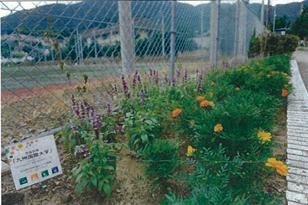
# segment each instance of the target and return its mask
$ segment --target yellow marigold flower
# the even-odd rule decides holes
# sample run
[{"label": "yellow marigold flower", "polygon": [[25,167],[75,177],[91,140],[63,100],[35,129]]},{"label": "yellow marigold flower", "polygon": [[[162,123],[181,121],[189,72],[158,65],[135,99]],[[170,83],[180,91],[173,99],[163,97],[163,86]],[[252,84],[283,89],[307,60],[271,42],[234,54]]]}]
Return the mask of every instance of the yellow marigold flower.
[{"label": "yellow marigold flower", "polygon": [[284,97],[288,95],[288,94],[287,90],[283,89],[282,90],[282,96]]},{"label": "yellow marigold flower", "polygon": [[209,106],[210,104],[210,102],[206,100],[203,100],[200,104],[201,107]]},{"label": "yellow marigold flower", "polygon": [[287,76],[285,77],[289,79],[291,77]]},{"label": "yellow marigold flower", "polygon": [[235,70],[237,71],[241,71],[243,69],[239,68],[237,69]]},{"label": "yellow marigold flower", "polygon": [[193,125],[196,123],[194,121],[190,121],[190,124]]},{"label": "yellow marigold flower", "polygon": [[278,161],[274,158],[269,158],[267,161],[269,162],[265,164],[267,166],[276,168],[276,171],[282,175],[285,176],[287,175],[287,171],[288,167],[280,161]]},{"label": "yellow marigold flower", "polygon": [[209,83],[213,86],[215,83],[213,82]]},{"label": "yellow marigold flower", "polygon": [[180,114],[180,112],[183,110],[179,109],[175,109],[173,112],[173,117],[175,117]]},{"label": "yellow marigold flower", "polygon": [[240,88],[238,87],[234,88],[237,90],[240,90]]},{"label": "yellow marigold flower", "polygon": [[192,146],[188,146],[187,150],[187,154],[185,155],[189,156],[192,156],[196,149],[192,148]]},{"label": "yellow marigold flower", "polygon": [[264,144],[264,142],[269,141],[270,142],[272,137],[271,134],[271,133],[263,131],[261,131],[258,133],[258,137],[263,140],[262,144]]},{"label": "yellow marigold flower", "polygon": [[220,132],[224,129],[223,128],[221,124],[217,124],[214,128],[214,131],[216,132]]},{"label": "yellow marigold flower", "polygon": [[199,101],[201,101],[205,98],[201,96],[197,97],[198,102]]},{"label": "yellow marigold flower", "polygon": [[283,72],[282,73],[283,75],[288,76],[288,74]]},{"label": "yellow marigold flower", "polygon": [[287,88],[289,86],[286,84],[283,86]]},{"label": "yellow marigold flower", "polygon": [[269,77],[268,78],[272,75],[269,74],[265,76]]}]

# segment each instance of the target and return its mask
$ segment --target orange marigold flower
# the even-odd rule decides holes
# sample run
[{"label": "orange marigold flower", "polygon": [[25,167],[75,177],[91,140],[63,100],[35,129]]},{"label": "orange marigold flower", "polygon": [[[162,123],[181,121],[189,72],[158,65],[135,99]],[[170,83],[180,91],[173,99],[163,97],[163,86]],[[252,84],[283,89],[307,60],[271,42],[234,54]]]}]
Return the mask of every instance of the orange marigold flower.
[{"label": "orange marigold flower", "polygon": [[288,76],[288,74],[283,72],[282,73],[283,75]]},{"label": "orange marigold flower", "polygon": [[267,166],[276,168],[276,171],[282,175],[285,176],[287,175],[287,171],[288,167],[284,164],[283,163],[282,161],[278,161],[274,158],[269,158],[267,161],[269,162],[265,164]]},{"label": "orange marigold flower", "polygon": [[274,76],[277,72],[276,71],[272,71],[272,73]]},{"label": "orange marigold flower", "polygon": [[284,87],[288,87],[287,83],[286,85],[285,83]]},{"label": "orange marigold flower", "polygon": [[257,62],[256,65],[259,65],[259,62]]},{"label": "orange marigold flower", "polygon": [[234,88],[237,90],[240,90],[240,88],[238,87]]},{"label": "orange marigold flower", "polygon": [[260,78],[259,76],[258,80],[262,79]]},{"label": "orange marigold flower", "polygon": [[215,83],[213,82],[209,83],[213,86]]},{"label": "orange marigold flower", "polygon": [[288,93],[287,90],[283,89],[282,90],[282,96],[287,96]]},{"label": "orange marigold flower", "polygon": [[205,98],[201,96],[197,97],[198,102],[199,101],[201,101]]},{"label": "orange marigold flower", "polygon": [[173,117],[175,117],[180,114],[180,112],[183,110],[179,109],[175,109],[173,112]]},{"label": "orange marigold flower", "polygon": [[194,121],[190,121],[190,124],[193,125],[196,123]]},{"label": "orange marigold flower", "polygon": [[214,128],[214,131],[216,132],[220,132],[224,129],[223,128],[221,124],[217,124]]},{"label": "orange marigold flower", "polygon": [[265,76],[269,77],[268,78],[272,75],[269,74]]},{"label": "orange marigold flower", "polygon": [[203,100],[200,104],[201,107],[209,106],[210,104],[210,102],[206,100]]}]

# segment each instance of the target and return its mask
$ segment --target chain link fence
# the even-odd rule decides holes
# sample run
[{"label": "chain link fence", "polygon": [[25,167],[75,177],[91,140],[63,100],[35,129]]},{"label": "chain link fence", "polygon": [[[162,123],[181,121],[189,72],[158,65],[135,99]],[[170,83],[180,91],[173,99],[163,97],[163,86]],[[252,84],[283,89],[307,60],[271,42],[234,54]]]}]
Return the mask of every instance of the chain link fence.
[{"label": "chain link fence", "polygon": [[180,71],[186,68],[192,70],[216,67],[234,63],[238,59],[246,59],[250,39],[254,32],[260,33],[264,28],[256,14],[242,1],[230,1],[226,2],[212,1],[196,6],[178,2],[164,1],[85,1],[83,2],[60,2],[50,3],[40,2],[1,2],[1,10],[10,14],[1,18],[1,100],[2,144],[4,145],[31,137],[61,125],[70,112],[70,95],[76,88],[82,91],[87,80],[87,93],[80,94],[79,98],[86,98],[99,110],[105,109],[106,104],[114,100],[113,87],[121,74],[129,74],[135,70],[146,72],[150,69],[160,70],[165,74],[169,73],[172,67]]}]

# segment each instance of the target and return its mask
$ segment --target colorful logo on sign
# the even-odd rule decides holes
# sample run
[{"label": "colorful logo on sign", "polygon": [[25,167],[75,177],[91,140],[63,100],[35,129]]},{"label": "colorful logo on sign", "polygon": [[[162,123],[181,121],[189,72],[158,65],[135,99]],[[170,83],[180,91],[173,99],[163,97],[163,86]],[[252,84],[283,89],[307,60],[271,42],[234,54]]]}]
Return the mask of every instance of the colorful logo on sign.
[{"label": "colorful logo on sign", "polygon": [[41,175],[43,178],[49,176],[48,170],[45,170],[41,172]]},{"label": "colorful logo on sign", "polygon": [[24,178],[20,178],[19,181],[20,185],[22,185],[28,183],[27,177],[22,177]]},{"label": "colorful logo on sign", "polygon": [[59,173],[59,170],[57,166],[55,167],[54,167],[51,169],[53,174],[57,173],[58,171]]},{"label": "colorful logo on sign", "polygon": [[39,179],[38,176],[38,174],[36,173],[32,175],[31,176],[31,181],[34,181]]}]

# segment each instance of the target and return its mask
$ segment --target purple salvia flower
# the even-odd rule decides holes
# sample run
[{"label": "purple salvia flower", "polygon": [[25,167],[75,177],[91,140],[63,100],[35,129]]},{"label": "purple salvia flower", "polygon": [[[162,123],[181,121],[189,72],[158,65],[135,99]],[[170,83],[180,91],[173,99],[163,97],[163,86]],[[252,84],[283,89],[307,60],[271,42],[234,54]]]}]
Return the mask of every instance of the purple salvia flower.
[{"label": "purple salvia flower", "polygon": [[184,78],[184,83],[187,83],[187,69],[185,69]]},{"label": "purple salvia flower", "polygon": [[172,78],[172,86],[175,86],[175,79],[173,75]]},{"label": "purple salvia flower", "polygon": [[141,79],[139,73],[137,76],[137,80],[141,83]]},{"label": "purple salvia flower", "polygon": [[135,76],[133,76],[133,80],[132,85],[133,89],[135,86],[137,81]]},{"label": "purple salvia flower", "polygon": [[130,92],[129,94],[127,83],[126,83],[124,75],[122,75],[122,84],[124,92],[129,99],[130,97]]},{"label": "purple salvia flower", "polygon": [[181,73],[179,70],[176,70],[176,75],[178,79]]},{"label": "purple salvia flower", "polygon": [[75,134],[78,134],[78,128],[74,123],[71,127]]},{"label": "purple salvia flower", "polygon": [[121,126],[117,125],[118,129],[119,134],[120,133],[124,133],[125,132],[123,128],[123,126],[119,125]]},{"label": "purple salvia flower", "polygon": [[157,86],[159,81],[159,77],[158,74],[159,76],[158,72],[158,70],[155,75],[155,82]]},{"label": "purple salvia flower", "polygon": [[72,94],[71,97],[72,105],[73,107],[76,106],[76,102],[74,96],[74,94]]},{"label": "purple salvia flower", "polygon": [[154,77],[156,74],[156,70],[153,70]]},{"label": "purple salvia flower", "polygon": [[90,159],[90,153],[87,153],[86,156],[86,158]]},{"label": "purple salvia flower", "polygon": [[111,115],[111,106],[109,102],[107,105],[107,112],[106,116],[110,117]]},{"label": "purple salvia flower", "polygon": [[149,69],[150,72],[150,76],[152,76],[152,69]]},{"label": "purple salvia flower", "polygon": [[143,109],[144,108],[146,97],[145,98],[145,93],[143,89],[140,90],[140,96]]},{"label": "purple salvia flower", "polygon": [[84,119],[85,117],[86,112],[84,103],[82,102],[84,101],[80,101],[81,114],[81,118]]}]

